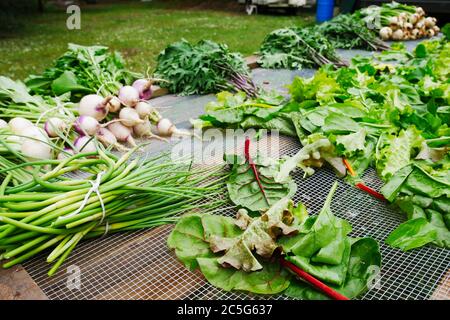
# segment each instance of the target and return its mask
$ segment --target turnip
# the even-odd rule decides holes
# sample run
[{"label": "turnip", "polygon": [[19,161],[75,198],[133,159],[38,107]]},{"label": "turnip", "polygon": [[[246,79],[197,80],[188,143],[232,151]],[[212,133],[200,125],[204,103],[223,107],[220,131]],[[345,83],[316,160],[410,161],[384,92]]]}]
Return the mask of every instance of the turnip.
[{"label": "turnip", "polygon": [[52,157],[51,153],[52,149],[50,145],[46,143],[41,141],[37,141],[33,139],[24,139],[21,146],[21,152],[27,157],[34,159],[51,159]]},{"label": "turnip", "polygon": [[153,134],[152,130],[151,129],[151,124],[148,118],[146,118],[143,123],[133,126],[133,132],[135,136],[140,137],[152,137],[156,138],[160,140],[167,141],[166,139],[162,138],[157,135]]},{"label": "turnip", "polygon": [[90,116],[94,118],[99,121],[103,120],[107,115],[109,111],[109,103],[113,97],[104,98],[98,95],[94,94],[90,94],[85,96],[80,100],[79,107],[79,115],[86,116]]},{"label": "turnip", "polygon": [[424,16],[425,14],[425,12],[422,7],[416,7],[416,13],[420,16]]},{"label": "turnip", "polygon": [[23,131],[30,127],[32,127],[34,126],[32,122],[24,118],[18,117],[11,119],[8,124],[10,129],[12,133],[20,135],[24,132]]},{"label": "turnip", "polygon": [[92,136],[96,133],[100,126],[99,122],[94,118],[90,116],[89,116],[84,115],[77,118],[74,123],[74,127],[75,131],[79,133],[81,135],[88,135]]},{"label": "turnip", "polygon": [[132,129],[124,125],[120,122],[113,122],[108,125],[108,129],[111,131],[118,141],[123,142],[127,142],[131,144],[132,146],[136,146],[136,144],[132,136]]},{"label": "turnip", "polygon": [[141,101],[135,107],[135,109],[141,119],[149,118],[153,121],[156,122],[160,120],[161,116],[157,110],[152,107],[150,103]]},{"label": "turnip", "polygon": [[418,29],[423,29],[421,28],[425,27],[425,21],[423,18],[421,19],[416,23],[415,27]]},{"label": "turnip", "polygon": [[148,100],[151,98],[152,94],[152,90],[151,85],[152,87],[152,81],[147,79],[139,79],[133,82],[132,86],[138,91],[139,97],[140,99],[144,100]]},{"label": "turnip", "polygon": [[121,107],[121,103],[119,99],[116,97],[112,97],[108,104],[109,110],[109,112],[117,112],[119,111]]},{"label": "turnip", "polygon": [[157,128],[158,132],[161,136],[180,135],[191,135],[189,132],[177,129],[175,125],[168,119],[167,118],[163,118],[161,119],[160,119],[157,125]]},{"label": "turnip", "polygon": [[58,137],[58,133],[59,133],[67,129],[67,125],[66,124],[62,119],[54,117],[52,117],[47,120],[44,125],[44,129],[50,138],[51,137]]},{"label": "turnip", "polygon": [[5,128],[9,127],[8,126],[8,123],[5,121],[1,119],[0,120],[0,129]]},{"label": "turnip", "polygon": [[119,114],[119,117],[122,123],[126,126],[131,127],[144,122],[140,118],[138,113],[135,109],[128,107],[124,107],[126,108],[122,108]]},{"label": "turnip", "polygon": [[392,35],[392,39],[395,40],[402,40],[404,36],[404,32],[400,29],[396,30],[395,30]]},{"label": "turnip", "polygon": [[398,17],[394,16],[394,17],[389,18],[389,24],[392,25],[398,25],[399,23],[400,22]]},{"label": "turnip", "polygon": [[409,20],[410,23],[414,25],[415,24],[416,24],[420,17],[417,13],[413,13],[415,14],[410,15]]},{"label": "turnip", "polygon": [[130,86],[124,86],[120,88],[118,97],[122,104],[123,104],[128,107],[134,107],[139,101],[139,93],[134,87]]},{"label": "turnip", "polygon": [[412,36],[417,38],[419,34],[419,30],[417,29],[413,29],[411,32],[411,34]]},{"label": "turnip", "polygon": [[386,40],[390,39],[390,36],[391,38],[393,32],[391,28],[387,27],[382,27],[384,28],[381,28],[379,33],[381,38],[384,40]]},{"label": "turnip", "polygon": [[57,157],[58,160],[63,160],[75,154],[74,150],[70,148],[66,147],[64,148],[64,152],[60,152]]},{"label": "turnip", "polygon": [[96,152],[97,150],[96,146],[92,138],[88,136],[80,136],[75,140],[73,144],[78,152],[87,153]]},{"label": "turnip", "polygon": [[35,141],[38,140],[44,142],[48,142],[49,140],[49,138],[46,132],[43,130],[33,125],[33,126],[27,128],[22,131],[19,135],[30,138]]},{"label": "turnip", "polygon": [[427,28],[431,28],[435,26],[436,22],[435,20],[436,20],[435,18],[431,17],[426,17],[424,21],[425,25]]}]

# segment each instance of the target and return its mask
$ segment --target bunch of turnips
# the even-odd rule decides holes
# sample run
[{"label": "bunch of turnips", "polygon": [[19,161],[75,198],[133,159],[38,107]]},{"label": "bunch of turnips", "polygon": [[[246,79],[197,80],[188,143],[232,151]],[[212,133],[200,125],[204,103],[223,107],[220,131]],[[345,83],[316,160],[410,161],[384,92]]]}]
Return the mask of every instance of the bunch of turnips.
[{"label": "bunch of turnips", "polygon": [[[98,94],[89,94],[82,97],[72,115],[60,114],[52,115],[41,125],[22,117],[14,117],[8,123],[0,119],[0,128],[8,131],[7,141],[9,146],[19,151],[25,156],[32,159],[51,159],[55,157],[61,159],[79,152],[96,152],[99,143],[108,148],[114,148],[120,151],[125,151],[127,146],[136,147],[135,138],[154,137],[159,138],[174,135],[185,135],[189,133],[177,129],[169,119],[163,117],[148,101],[152,95],[152,79],[138,79],[131,85],[122,86],[116,96],[108,96],[104,97]],[[54,141],[61,139],[65,142],[60,151],[54,152]]]},{"label": "bunch of turnips", "polygon": [[432,37],[438,34],[440,29],[436,24],[437,20],[433,17],[426,17],[426,14],[422,7],[417,7],[393,2],[377,6],[370,6],[360,10],[360,14],[363,18],[369,28],[374,28],[379,30],[379,35],[382,40],[394,40],[398,41],[405,40],[414,40],[427,37]]}]

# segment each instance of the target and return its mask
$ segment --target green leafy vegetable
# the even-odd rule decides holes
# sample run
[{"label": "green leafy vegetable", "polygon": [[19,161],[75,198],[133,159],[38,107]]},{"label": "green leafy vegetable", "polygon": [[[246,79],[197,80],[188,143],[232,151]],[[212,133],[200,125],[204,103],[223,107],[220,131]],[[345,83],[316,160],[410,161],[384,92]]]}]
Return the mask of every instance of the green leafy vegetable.
[{"label": "green leafy vegetable", "polygon": [[160,53],[157,59],[157,66],[155,71],[155,75],[168,81],[169,82],[161,82],[161,87],[167,87],[170,92],[186,95],[215,93],[225,90],[231,90],[242,91],[251,96],[256,94],[257,89],[250,78],[247,66],[242,56],[238,53],[231,52],[226,45],[207,40],[202,40],[195,45],[183,40],[171,44]]},{"label": "green leafy vegetable", "polygon": [[282,181],[275,182],[274,177],[280,165],[279,161],[258,155],[254,160],[262,185],[265,191],[266,196],[269,204],[265,199],[259,187],[254,174],[250,166],[243,157],[235,156],[227,156],[227,160],[232,166],[232,171],[227,184],[228,193],[232,202],[237,205],[252,211],[264,211],[281,199],[286,197],[290,198],[295,194],[297,187],[292,178],[288,176]]},{"label": "green leafy vegetable", "polygon": [[60,95],[69,92],[78,99],[87,93],[94,92],[99,92],[105,96],[117,94],[118,90],[125,84],[129,84],[140,75],[130,71],[125,68],[123,59],[118,52],[109,53],[108,47],[100,46],[84,46],[73,44],[69,44],[68,49],[64,54],[55,61],[53,66],[45,70],[42,75],[32,75],[25,82],[27,86],[33,93],[45,96],[49,96]]},{"label": "green leafy vegetable", "polygon": [[311,68],[328,64],[333,64],[337,66],[342,66],[346,64],[338,57],[332,44],[324,37],[314,29],[310,28],[286,28],[276,30],[267,35],[262,44],[260,50],[261,56],[259,62],[263,68],[281,68],[294,69]]}]

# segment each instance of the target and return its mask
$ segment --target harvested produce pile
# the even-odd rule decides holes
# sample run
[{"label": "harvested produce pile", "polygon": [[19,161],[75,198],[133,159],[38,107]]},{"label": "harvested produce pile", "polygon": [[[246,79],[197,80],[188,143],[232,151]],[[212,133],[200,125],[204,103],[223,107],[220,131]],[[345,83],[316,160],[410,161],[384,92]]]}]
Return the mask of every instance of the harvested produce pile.
[{"label": "harvested produce pile", "polygon": [[[113,232],[148,228],[176,221],[176,215],[187,210],[212,210],[224,204],[224,200],[198,201],[224,193],[224,185],[221,178],[226,175],[220,167],[214,170],[192,169],[190,162],[173,162],[164,155],[152,159],[136,158],[128,161],[135,153],[129,152],[118,158],[110,153],[99,150],[95,152],[80,153],[62,160],[53,160],[26,162],[0,170],[6,177],[2,182],[0,188],[0,248],[3,252],[0,259],[9,259],[2,267],[9,267],[22,262],[47,249],[53,248],[47,258],[47,262],[54,263],[48,274],[53,275],[81,240],[104,235]],[[33,178],[8,186],[11,179],[16,176],[15,169],[27,167]],[[67,178],[66,173],[86,173],[88,178]],[[48,166],[53,166],[48,170],[44,170]]]},{"label": "harvested produce pile", "polygon": [[170,92],[186,95],[216,93],[222,90],[242,91],[251,96],[256,94],[257,89],[249,76],[249,71],[243,57],[237,53],[230,52],[227,46],[223,44],[219,44],[207,40],[203,40],[194,45],[184,40],[183,40],[170,45],[159,54],[157,61],[157,66],[155,72],[156,76],[167,80],[167,82],[161,82],[161,86],[168,88]]},{"label": "harvested produce pile", "polygon": [[350,49],[362,49],[370,51],[380,51],[389,49],[389,46],[378,38],[376,33],[366,27],[365,22],[355,16],[357,15],[341,14],[331,20],[317,25],[314,27],[318,33],[327,38],[335,48]]},{"label": "harvested produce pile", "polygon": [[[254,128],[262,128],[281,113],[288,124],[275,128],[290,132],[294,131],[304,147],[296,155],[284,159],[272,169],[279,172],[271,174],[276,182],[283,183],[291,171],[300,166],[305,175],[313,174],[316,169],[326,163],[335,169],[339,176],[346,176],[347,181],[358,186],[364,186],[360,177],[370,165],[375,167],[380,177],[386,182],[386,186],[381,190],[387,200],[398,204],[410,220],[398,228],[387,240],[390,245],[406,250],[416,248],[429,243],[443,247],[450,248],[450,224],[448,219],[450,190],[449,161],[450,136],[448,104],[450,100],[448,78],[450,72],[449,68],[450,46],[446,38],[420,43],[412,54],[397,46],[396,50],[380,54],[380,58],[395,57],[402,62],[395,66],[380,63],[368,58],[354,58],[351,66],[336,70],[327,66],[322,68],[310,79],[296,78],[290,87],[291,100],[272,106],[273,113],[267,113],[268,108],[250,108],[250,114],[264,114]],[[245,106],[236,118],[234,109],[219,108],[219,126],[240,127],[247,118]],[[207,108],[207,113],[196,122],[197,126],[216,124],[217,109]],[[255,99],[247,99],[239,105],[251,104]]]},{"label": "harvested produce pile", "polygon": [[[86,47],[70,44],[67,52],[55,62],[56,67],[48,69],[42,77],[33,76],[26,82],[31,89],[19,81],[15,82],[8,78],[0,76],[0,125],[2,137],[9,146],[15,148],[25,156],[34,159],[52,159],[74,154],[81,151],[92,152],[97,149],[97,142],[108,148],[113,148],[123,151],[127,150],[125,143],[133,147],[137,145],[134,138],[153,137],[159,138],[152,130],[152,124],[156,127],[155,131],[161,136],[182,135],[188,134],[176,128],[169,119],[162,117],[159,113],[148,101],[152,95],[152,85],[155,79],[138,79],[128,84],[134,77],[132,73],[123,68],[119,55],[107,53],[107,47]],[[38,93],[43,95],[31,95],[29,91]],[[85,95],[86,92],[97,92]],[[8,127],[5,120],[9,120]],[[80,101],[75,103],[69,100]]]},{"label": "harvested produce pile", "polygon": [[379,31],[379,36],[384,40],[413,40],[428,37],[432,37],[438,34],[440,29],[436,24],[436,18],[432,17],[426,17],[425,11],[421,7],[417,7],[393,2],[383,4],[380,6],[370,6],[359,11],[355,15],[363,20],[369,29],[375,30]]},{"label": "harvested produce pile", "polygon": [[336,54],[334,46],[324,37],[313,28],[298,28],[289,28],[279,29],[272,32],[265,38],[261,46],[260,51],[261,56],[259,62],[263,68],[284,68],[291,69],[312,68],[319,67],[326,64],[332,64],[338,67],[346,64]]},{"label": "harvested produce pile", "polygon": [[252,218],[245,209],[238,210],[236,219],[216,215],[200,214],[190,214],[182,217],[168,238],[168,246],[174,250],[179,260],[190,270],[200,269],[207,280],[213,285],[227,291],[236,290],[262,294],[271,294],[282,293],[290,297],[305,299],[326,299],[324,295],[292,276],[280,263],[280,256],[322,281],[330,287],[350,298],[358,296],[365,292],[381,267],[381,257],[377,242],[370,238],[353,239],[347,235],[351,230],[350,224],[345,220],[335,217],[330,208],[330,202],[338,184],[334,184],[321,211],[317,216],[309,217],[302,203],[295,206],[290,198],[283,198],[275,203],[260,216]]}]

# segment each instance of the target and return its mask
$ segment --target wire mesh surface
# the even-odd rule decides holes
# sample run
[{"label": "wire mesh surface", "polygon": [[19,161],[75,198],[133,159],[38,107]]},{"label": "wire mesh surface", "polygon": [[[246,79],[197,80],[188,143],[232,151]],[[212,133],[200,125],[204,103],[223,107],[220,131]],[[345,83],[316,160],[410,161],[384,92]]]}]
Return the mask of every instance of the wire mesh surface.
[{"label": "wire mesh surface", "polygon": [[[51,278],[46,275],[49,266],[45,261],[45,256],[41,255],[23,265],[39,286],[50,299],[245,299],[262,298],[285,299],[282,295],[267,297],[234,292],[230,293],[216,288],[207,283],[199,272],[191,272],[178,262],[174,254],[167,248],[166,239],[173,226],[164,226],[153,229],[112,235],[80,244],[61,268],[59,272]],[[349,221],[353,227],[352,237],[371,236],[379,242],[382,256],[382,267],[380,276],[370,290],[360,298],[365,299],[450,299],[450,250],[427,246],[421,249],[405,252],[388,247],[383,241],[404,219],[402,214],[396,209],[341,181],[332,202],[332,210],[336,215]],[[301,201],[306,205],[310,214],[317,214],[321,208],[330,189],[336,178],[335,174],[327,168],[322,168],[305,180],[300,171],[293,174],[299,189],[294,197],[295,202]],[[293,154],[300,149],[295,139],[280,137],[280,154]],[[82,287],[70,289],[67,284],[70,278],[66,270],[70,266],[76,266],[80,271]],[[379,190],[382,184],[373,169],[369,169],[362,179],[370,186]],[[234,216],[235,211],[231,208],[225,208],[219,214]]]}]

